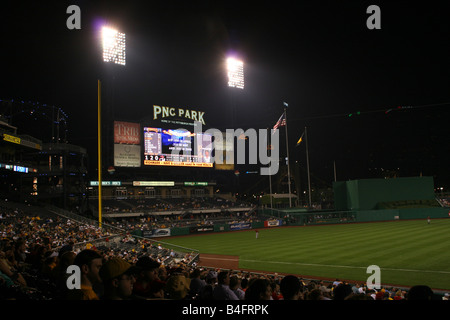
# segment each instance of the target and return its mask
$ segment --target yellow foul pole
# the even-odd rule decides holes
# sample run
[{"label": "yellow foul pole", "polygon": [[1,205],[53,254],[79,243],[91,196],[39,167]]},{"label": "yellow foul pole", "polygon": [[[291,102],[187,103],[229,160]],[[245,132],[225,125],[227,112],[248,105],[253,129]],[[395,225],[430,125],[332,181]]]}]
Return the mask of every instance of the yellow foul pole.
[{"label": "yellow foul pole", "polygon": [[98,82],[98,212],[99,228],[102,228],[102,176],[102,172],[101,167],[102,169],[101,147],[101,83],[99,79]]}]

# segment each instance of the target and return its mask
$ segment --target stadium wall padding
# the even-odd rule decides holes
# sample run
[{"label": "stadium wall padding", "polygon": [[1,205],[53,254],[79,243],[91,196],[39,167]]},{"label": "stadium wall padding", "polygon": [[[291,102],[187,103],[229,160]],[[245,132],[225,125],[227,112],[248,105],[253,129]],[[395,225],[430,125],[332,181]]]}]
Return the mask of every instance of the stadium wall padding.
[{"label": "stadium wall padding", "polygon": [[386,221],[399,219],[399,210],[364,210],[362,211],[357,211],[356,214],[356,221],[359,222],[365,222]]},{"label": "stadium wall padding", "polygon": [[215,224],[214,227],[214,232],[230,231],[230,226],[227,224]]},{"label": "stadium wall padding", "polygon": [[260,222],[253,222],[252,224],[252,228],[255,229],[261,228],[265,228],[265,226],[264,221]]},{"label": "stadium wall padding", "polygon": [[172,236],[186,235],[190,234],[190,230],[189,227],[175,227],[170,229],[171,235]]},{"label": "stadium wall padding", "polygon": [[399,212],[400,219],[413,219],[422,218],[424,219],[428,217],[428,216],[433,219],[434,218],[449,218],[450,216],[450,208],[446,207],[441,207],[439,208],[418,208],[402,209],[398,210]]}]

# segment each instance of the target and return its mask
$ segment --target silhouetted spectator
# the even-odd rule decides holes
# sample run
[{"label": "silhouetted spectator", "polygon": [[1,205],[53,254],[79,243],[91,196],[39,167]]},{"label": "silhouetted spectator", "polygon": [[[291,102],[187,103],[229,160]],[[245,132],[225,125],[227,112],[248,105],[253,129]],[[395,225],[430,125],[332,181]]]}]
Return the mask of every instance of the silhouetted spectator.
[{"label": "silhouetted spectator", "polygon": [[341,283],[336,286],[333,291],[333,300],[343,300],[353,292],[352,289],[352,288],[349,284],[345,283]]},{"label": "silhouetted spectator", "polygon": [[299,277],[297,277],[293,275],[287,275],[281,280],[280,285],[280,290],[284,300],[301,300],[302,298],[302,284],[298,278]]},{"label": "silhouetted spectator", "polygon": [[245,293],[245,300],[251,300],[249,301],[260,300],[271,300],[272,289],[270,283],[270,281],[266,279],[256,279],[249,282],[249,285]]},{"label": "silhouetted spectator", "polygon": [[409,300],[433,300],[434,298],[434,294],[431,288],[425,285],[418,285],[411,287],[408,291],[406,299]]}]

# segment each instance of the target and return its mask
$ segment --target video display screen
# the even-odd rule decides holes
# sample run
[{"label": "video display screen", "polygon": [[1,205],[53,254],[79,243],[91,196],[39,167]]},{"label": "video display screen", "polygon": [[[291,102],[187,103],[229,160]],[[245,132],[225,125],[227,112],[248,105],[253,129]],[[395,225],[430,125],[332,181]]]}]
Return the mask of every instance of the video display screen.
[{"label": "video display screen", "polygon": [[144,165],[174,166],[197,167],[213,167],[213,162],[211,157],[212,149],[212,135],[201,133],[197,134],[196,140],[195,137],[196,133],[190,131],[185,129],[168,129],[152,127],[144,127]]}]

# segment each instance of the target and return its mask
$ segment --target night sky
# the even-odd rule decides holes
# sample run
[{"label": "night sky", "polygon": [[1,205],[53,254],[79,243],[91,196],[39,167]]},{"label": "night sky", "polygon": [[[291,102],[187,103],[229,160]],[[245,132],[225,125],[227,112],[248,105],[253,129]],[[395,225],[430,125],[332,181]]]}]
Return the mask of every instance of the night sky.
[{"label": "night sky", "polygon": [[[151,116],[153,104],[204,110],[207,126],[222,129],[231,127],[231,105],[238,109],[237,126],[244,128],[271,128],[283,112],[283,101],[289,104],[287,113],[291,156],[305,170],[305,145],[296,148],[295,143],[307,125],[311,171],[316,183],[330,184],[333,179],[333,161],[336,165],[338,180],[380,177],[382,170],[394,170],[400,176],[430,175],[435,177],[436,186],[450,187],[450,136],[448,126],[450,102],[450,10],[445,1],[420,2],[400,1],[131,1],[37,1],[33,2],[3,1],[1,11],[1,74],[0,99],[33,101],[61,107],[69,117],[69,143],[85,147],[95,156],[97,133],[97,80],[114,74],[114,115],[118,120],[137,121]],[[106,66],[102,61],[98,32],[101,22],[108,22],[126,34],[127,66]],[[238,54],[245,63],[245,90],[231,92],[226,83],[225,60],[230,51]],[[66,8],[73,3],[81,8],[81,30],[68,30]],[[369,30],[366,25],[368,5],[379,5],[381,12],[381,30]],[[20,133],[32,133],[39,139],[37,125],[33,128],[19,128]]]}]

